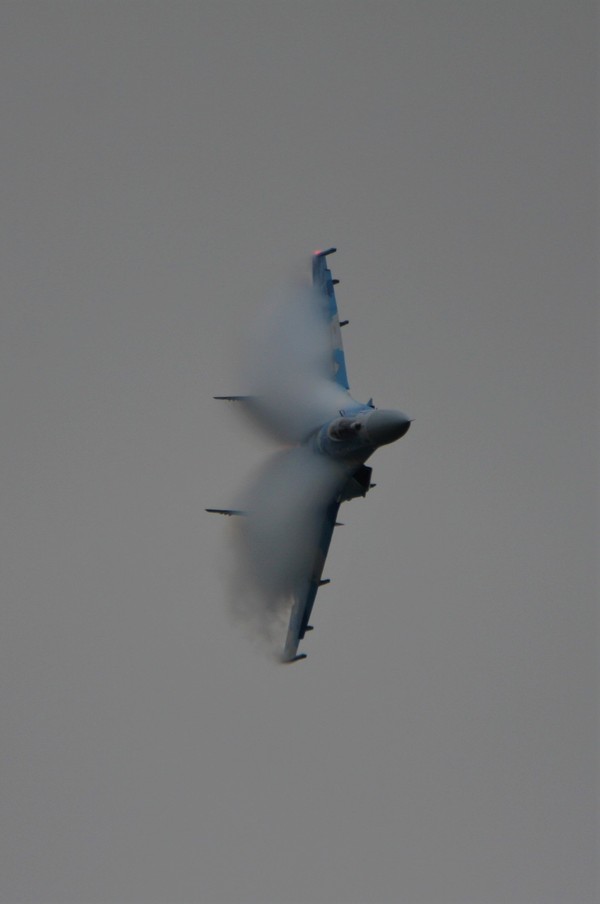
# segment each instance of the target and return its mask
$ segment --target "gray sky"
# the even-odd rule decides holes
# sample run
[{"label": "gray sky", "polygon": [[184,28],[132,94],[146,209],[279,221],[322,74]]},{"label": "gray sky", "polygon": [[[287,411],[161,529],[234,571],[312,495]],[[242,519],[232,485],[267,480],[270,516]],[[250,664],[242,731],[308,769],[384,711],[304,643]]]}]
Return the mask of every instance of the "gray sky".
[{"label": "gray sky", "polygon": [[[2,243],[0,388],[2,435],[1,828],[0,899],[8,904],[360,904],[589,904],[596,900],[598,738],[597,529],[597,26],[593,2],[413,2],[120,3],[4,2],[0,8]],[[226,506],[266,448],[211,396],[234,391],[237,352],[267,291],[328,243],[339,246],[334,258],[351,388],[359,399],[406,410],[416,420],[406,438],[373,457],[375,491],[344,507],[325,573],[333,582],[319,594],[303,664],[276,667],[231,621],[227,610],[228,526],[203,507]]]}]

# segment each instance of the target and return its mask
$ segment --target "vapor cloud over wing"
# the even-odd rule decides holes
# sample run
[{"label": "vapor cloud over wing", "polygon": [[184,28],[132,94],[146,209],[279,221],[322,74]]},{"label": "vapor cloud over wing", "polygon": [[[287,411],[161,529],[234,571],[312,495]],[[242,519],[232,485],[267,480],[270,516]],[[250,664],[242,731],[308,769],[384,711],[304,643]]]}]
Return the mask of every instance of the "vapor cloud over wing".
[{"label": "vapor cloud over wing", "polygon": [[281,291],[270,308],[256,324],[253,340],[249,342],[242,377],[252,399],[246,406],[254,421],[273,438],[284,443],[299,443],[326,421],[336,416],[350,399],[349,394],[332,379],[331,336],[323,297],[308,286],[295,285]]},{"label": "vapor cloud over wing", "polygon": [[233,608],[236,615],[242,618],[264,637],[280,646],[281,638],[275,635],[287,615],[296,590],[311,571],[316,556],[323,510],[344,479],[342,471],[335,463],[315,454],[304,445],[275,454],[269,459],[247,488],[241,505],[247,514],[236,522],[235,551],[238,565],[234,589]]},{"label": "vapor cloud over wing", "polygon": [[235,576],[232,591],[232,611],[279,652],[281,648],[281,632],[295,594],[310,576],[315,562],[325,509],[345,479],[341,467],[304,444],[313,432],[338,414],[351,400],[349,394],[333,380],[331,325],[324,296],[306,285],[295,284],[279,291],[256,320],[246,342],[239,379],[245,398],[243,410],[260,429],[279,444],[288,446],[269,458],[250,482],[235,507],[247,513],[234,524]]}]

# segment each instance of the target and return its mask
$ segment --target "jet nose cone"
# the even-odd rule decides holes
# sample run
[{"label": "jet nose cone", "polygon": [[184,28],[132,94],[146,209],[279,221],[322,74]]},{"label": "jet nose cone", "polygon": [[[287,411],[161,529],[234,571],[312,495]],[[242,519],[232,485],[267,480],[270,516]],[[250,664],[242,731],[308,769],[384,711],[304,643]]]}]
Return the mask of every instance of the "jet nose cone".
[{"label": "jet nose cone", "polygon": [[403,436],[409,429],[411,421],[405,414],[399,411],[389,410],[381,410],[377,409],[369,415],[366,426],[368,435],[371,441],[377,446],[393,442]]}]

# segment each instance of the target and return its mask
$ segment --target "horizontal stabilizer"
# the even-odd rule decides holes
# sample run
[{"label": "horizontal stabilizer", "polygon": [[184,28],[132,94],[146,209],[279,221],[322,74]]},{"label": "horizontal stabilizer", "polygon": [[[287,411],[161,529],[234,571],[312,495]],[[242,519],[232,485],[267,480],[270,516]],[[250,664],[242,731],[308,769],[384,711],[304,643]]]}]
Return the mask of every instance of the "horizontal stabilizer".
[{"label": "horizontal stabilizer", "polygon": [[282,662],[286,663],[286,664],[295,662],[307,658],[307,654],[299,654],[294,657],[290,659],[282,659]]},{"label": "horizontal stabilizer", "polygon": [[321,579],[319,582],[318,586],[320,587],[329,584],[331,581],[331,579]]},{"label": "horizontal stabilizer", "polygon": [[314,257],[325,257],[331,254],[336,252],[337,249],[335,247],[331,247],[325,250],[316,251],[314,254]]},{"label": "horizontal stabilizer", "polygon": [[214,396],[213,398],[217,400],[240,401],[247,401],[253,398],[249,395],[225,395],[223,396]]}]

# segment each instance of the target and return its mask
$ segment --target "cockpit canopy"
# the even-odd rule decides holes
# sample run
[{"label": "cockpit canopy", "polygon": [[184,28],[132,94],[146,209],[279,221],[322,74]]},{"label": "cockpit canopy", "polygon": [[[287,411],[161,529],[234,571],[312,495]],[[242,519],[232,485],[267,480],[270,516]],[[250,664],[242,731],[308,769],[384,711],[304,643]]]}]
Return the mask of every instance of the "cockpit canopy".
[{"label": "cockpit canopy", "polygon": [[328,435],[332,440],[337,441],[349,440],[355,438],[361,431],[363,427],[361,422],[353,418],[346,417],[342,417],[333,421],[328,430]]}]

